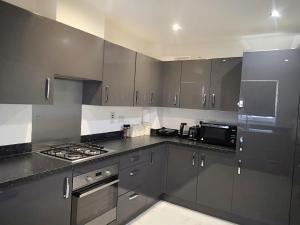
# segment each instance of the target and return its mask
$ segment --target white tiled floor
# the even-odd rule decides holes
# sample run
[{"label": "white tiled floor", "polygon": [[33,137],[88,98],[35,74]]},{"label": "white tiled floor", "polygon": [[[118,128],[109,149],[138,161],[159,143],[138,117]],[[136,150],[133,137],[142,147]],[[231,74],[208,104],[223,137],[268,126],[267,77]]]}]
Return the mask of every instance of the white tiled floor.
[{"label": "white tiled floor", "polygon": [[169,203],[162,201],[156,204],[150,208],[138,217],[126,225],[234,225],[233,223],[216,218],[194,211],[186,208]]}]

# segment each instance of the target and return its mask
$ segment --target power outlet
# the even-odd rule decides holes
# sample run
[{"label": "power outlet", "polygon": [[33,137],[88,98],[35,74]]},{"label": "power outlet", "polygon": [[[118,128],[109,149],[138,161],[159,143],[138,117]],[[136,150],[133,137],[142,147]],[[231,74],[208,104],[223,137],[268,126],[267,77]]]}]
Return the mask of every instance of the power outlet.
[{"label": "power outlet", "polygon": [[111,119],[115,119],[115,112],[111,112]]}]

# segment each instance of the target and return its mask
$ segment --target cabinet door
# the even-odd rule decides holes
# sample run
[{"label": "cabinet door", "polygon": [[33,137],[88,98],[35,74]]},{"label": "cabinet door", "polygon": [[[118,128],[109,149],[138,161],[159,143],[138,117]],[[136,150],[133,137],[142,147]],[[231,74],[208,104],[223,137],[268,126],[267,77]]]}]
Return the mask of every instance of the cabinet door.
[{"label": "cabinet door", "polygon": [[206,109],[208,109],[208,103],[210,82],[211,62],[210,60],[192,60],[190,61],[186,61],[182,62],[182,69],[180,99],[180,107],[183,108]]},{"label": "cabinet door", "polygon": [[254,159],[241,159],[240,174],[238,174],[238,168],[236,168],[235,179],[233,193],[233,199],[232,210],[233,214],[239,218],[239,223],[247,225],[253,224],[274,225],[289,225],[289,215],[291,191],[291,172],[290,167],[283,164]]},{"label": "cabinet door", "polygon": [[160,98],[160,62],[157,60],[147,56],[137,53],[136,64],[135,87],[135,93],[134,106],[158,106]]},{"label": "cabinet door", "polygon": [[103,47],[104,41],[100,38],[66,25],[61,23],[55,22],[53,20],[54,26],[54,51],[52,51],[52,59],[54,70],[56,75],[60,76],[73,77],[81,79],[95,80],[98,81],[102,80],[103,54]]},{"label": "cabinet door", "polygon": [[291,214],[290,225],[296,225],[300,224],[300,213],[299,215],[300,209],[300,146],[298,146],[297,149],[296,153],[294,169],[293,184],[292,202],[291,207]]},{"label": "cabinet door", "polygon": [[64,172],[59,174],[54,175],[37,180],[0,189],[0,224],[15,225],[25,224],[28,225],[39,225],[43,224],[60,225],[70,225],[71,203],[71,195],[67,198],[64,197],[66,186],[66,178],[69,178],[69,190],[72,191],[72,172]]},{"label": "cabinet door", "polygon": [[166,161],[165,146],[163,145],[164,146],[154,147],[152,148],[148,151],[150,155],[150,162],[148,163],[147,170],[145,190],[145,193],[148,198],[148,204],[151,204],[156,201],[163,192],[163,183],[165,175],[164,164]]},{"label": "cabinet door", "polygon": [[181,70],[181,62],[179,61],[173,61],[171,62],[162,62],[162,71],[161,75],[162,83],[162,93],[161,106],[166,107],[179,107],[180,86]]},{"label": "cabinet door", "polygon": [[51,67],[49,51],[52,47],[51,43],[51,39],[53,32],[53,27],[49,20],[36,15],[1,1],[0,4],[0,25],[1,29],[0,42],[0,103],[25,104],[52,104],[52,82],[54,73]]},{"label": "cabinet door", "polygon": [[197,159],[198,155],[197,150],[190,148],[172,145],[170,145],[168,152],[168,158],[167,181],[167,194],[174,197],[193,202],[197,201],[196,200],[196,190],[198,170],[198,163]]},{"label": "cabinet door", "polygon": [[206,207],[229,213],[231,212],[232,194],[232,190],[234,177],[235,155],[230,153],[225,153],[208,151],[204,151],[199,154],[199,171],[198,175],[197,196],[197,202],[202,205]]},{"label": "cabinet door", "polygon": [[237,103],[239,99],[240,85],[241,81],[242,63],[242,58],[227,58],[223,59],[213,59],[212,62],[211,85],[210,88],[210,101],[209,108],[214,110],[229,111],[237,111]]},{"label": "cabinet door", "polygon": [[132,106],[133,104],[134,83],[135,69],[135,65],[136,53],[130,50],[117,45],[106,41],[104,49],[104,65],[102,93],[102,104],[106,106]]}]

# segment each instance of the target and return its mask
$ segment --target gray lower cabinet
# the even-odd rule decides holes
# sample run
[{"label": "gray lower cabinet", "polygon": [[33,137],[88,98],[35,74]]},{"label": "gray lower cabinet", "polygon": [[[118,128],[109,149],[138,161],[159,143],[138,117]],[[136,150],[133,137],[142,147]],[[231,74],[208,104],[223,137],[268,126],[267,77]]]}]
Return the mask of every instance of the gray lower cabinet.
[{"label": "gray lower cabinet", "polygon": [[135,52],[115,44],[105,41],[104,48],[104,66],[103,73],[102,96],[102,105],[107,106],[133,106],[134,90],[135,64],[136,56]]},{"label": "gray lower cabinet", "polygon": [[21,183],[14,186],[10,186],[6,188],[0,188],[0,224],[11,225],[21,225],[19,224],[34,225],[48,224],[55,225],[70,225],[71,207],[71,196],[64,198],[66,186],[66,178],[69,178],[70,190],[72,190],[72,172],[70,171],[63,172],[26,183]]},{"label": "gray lower cabinet", "polygon": [[135,84],[134,103],[135,106],[158,106],[160,101],[161,86],[160,79],[160,65],[161,67],[160,61],[144,55],[137,53],[136,64]]},{"label": "gray lower cabinet", "polygon": [[300,224],[300,213],[299,215],[300,209],[300,146],[297,146],[297,148],[295,158],[294,168],[293,185],[292,195],[291,214],[290,225],[296,225]]},{"label": "gray lower cabinet", "polygon": [[179,61],[172,61],[170,62],[162,62],[161,73],[162,92],[161,97],[161,106],[166,107],[179,107],[180,105],[180,89],[181,69],[181,62]]},{"label": "gray lower cabinet", "polygon": [[0,0],[0,25],[1,29],[0,42],[0,103],[3,104],[7,103],[18,104],[52,104],[52,87],[54,72],[50,62],[51,58],[49,52],[52,48],[51,43],[51,38],[54,31],[53,24],[47,19],[31,13],[27,11],[4,2]]},{"label": "gray lower cabinet", "polygon": [[209,92],[210,84],[211,64],[211,60],[191,60],[187,61],[182,61],[182,69],[180,93],[180,107],[183,108],[206,109],[208,109],[209,105]]},{"label": "gray lower cabinet", "polygon": [[212,209],[227,213],[231,213],[232,194],[232,190],[234,178],[235,162],[235,155],[231,153],[227,153],[215,152],[207,150],[209,151],[201,151],[199,154],[199,168],[197,188],[197,203],[209,209]]},{"label": "gray lower cabinet", "polygon": [[168,161],[167,176],[166,193],[170,196],[185,200],[192,202],[196,202],[197,185],[198,169],[198,151],[192,148],[180,146],[172,145],[168,145]]},{"label": "gray lower cabinet", "polygon": [[103,50],[104,40],[100,38],[66,25],[55,21],[52,21],[54,25],[53,44],[53,49],[49,49],[49,52],[51,52],[52,58],[52,64],[55,74],[59,76],[63,76],[80,79],[89,80],[102,81],[103,54]]},{"label": "gray lower cabinet", "polygon": [[232,58],[212,59],[210,91],[209,104],[209,109],[213,110],[230,111],[237,111],[237,103],[239,99],[240,88],[242,68],[242,58],[238,57],[236,58]]}]

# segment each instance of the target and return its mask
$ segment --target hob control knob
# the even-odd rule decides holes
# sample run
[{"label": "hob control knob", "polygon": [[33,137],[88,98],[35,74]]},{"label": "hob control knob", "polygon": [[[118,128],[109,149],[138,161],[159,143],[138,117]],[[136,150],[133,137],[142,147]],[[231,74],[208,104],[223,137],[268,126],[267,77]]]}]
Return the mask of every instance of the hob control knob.
[{"label": "hob control knob", "polygon": [[93,181],[93,178],[91,176],[87,176],[86,179],[86,181],[91,182]]},{"label": "hob control knob", "polygon": [[108,177],[109,176],[111,175],[111,171],[107,170],[106,169],[105,173]]}]

